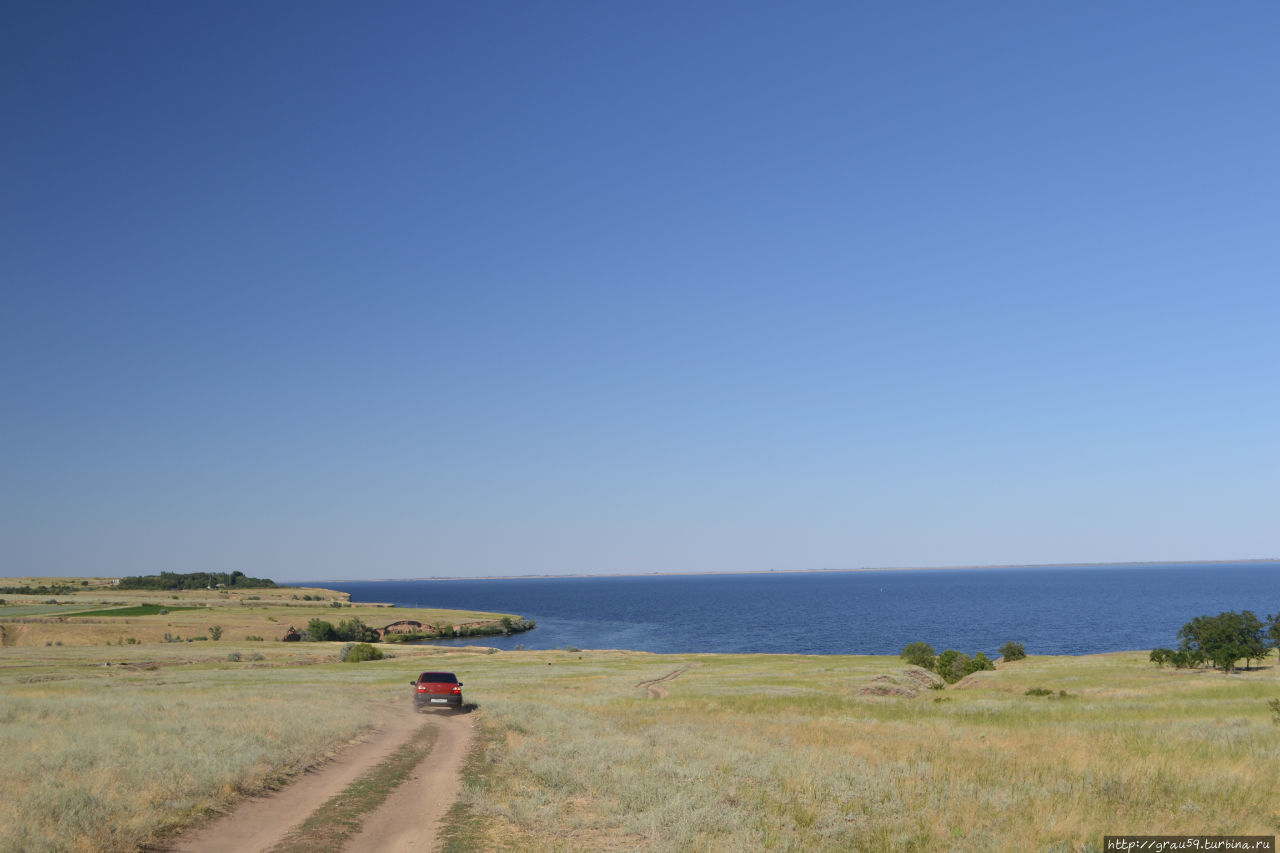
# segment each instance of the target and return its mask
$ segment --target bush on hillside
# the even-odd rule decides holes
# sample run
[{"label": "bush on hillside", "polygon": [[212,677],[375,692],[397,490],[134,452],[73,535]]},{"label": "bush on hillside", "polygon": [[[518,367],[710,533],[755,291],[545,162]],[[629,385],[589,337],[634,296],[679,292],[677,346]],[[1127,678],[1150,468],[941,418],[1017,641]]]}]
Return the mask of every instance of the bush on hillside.
[{"label": "bush on hillside", "polygon": [[382,660],[384,656],[380,650],[368,643],[349,643],[343,650],[340,656],[341,662],[353,663],[371,660]]},{"label": "bush on hillside", "polygon": [[934,670],[935,666],[936,653],[930,645],[920,640],[909,644],[903,648],[899,657],[910,664],[919,666],[930,671]]},{"label": "bush on hillside", "polygon": [[970,662],[970,656],[960,651],[952,649],[948,649],[938,655],[935,663],[936,671],[947,683],[954,683],[966,675],[965,668]]},{"label": "bush on hillside", "polygon": [[994,662],[990,660],[984,652],[978,651],[963,667],[963,671],[964,675],[968,675],[974,672],[990,670],[995,670]]},{"label": "bush on hillside", "polygon": [[1026,656],[1025,646],[1020,642],[1009,641],[999,648],[998,653],[1006,662],[1024,659]]}]

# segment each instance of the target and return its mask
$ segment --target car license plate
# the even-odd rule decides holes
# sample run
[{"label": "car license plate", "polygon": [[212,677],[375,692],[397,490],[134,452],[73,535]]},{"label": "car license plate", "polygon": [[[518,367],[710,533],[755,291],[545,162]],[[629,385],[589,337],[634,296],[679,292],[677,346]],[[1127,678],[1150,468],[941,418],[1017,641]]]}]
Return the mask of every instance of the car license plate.
[{"label": "car license plate", "polygon": [[440,698],[433,698],[429,701],[432,703],[446,703],[448,699]]}]

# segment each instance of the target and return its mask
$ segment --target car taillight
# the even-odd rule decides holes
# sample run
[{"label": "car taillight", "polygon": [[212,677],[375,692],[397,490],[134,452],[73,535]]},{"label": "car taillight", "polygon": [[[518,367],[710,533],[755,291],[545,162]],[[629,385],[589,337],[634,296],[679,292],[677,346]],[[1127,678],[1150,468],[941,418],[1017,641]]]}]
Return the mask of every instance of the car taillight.
[{"label": "car taillight", "polygon": [[422,693],[426,692],[426,684],[419,684],[417,687],[417,692]]},{"label": "car taillight", "polygon": [[461,685],[455,685],[453,688],[452,692],[456,694],[460,694],[462,690],[462,689]]}]

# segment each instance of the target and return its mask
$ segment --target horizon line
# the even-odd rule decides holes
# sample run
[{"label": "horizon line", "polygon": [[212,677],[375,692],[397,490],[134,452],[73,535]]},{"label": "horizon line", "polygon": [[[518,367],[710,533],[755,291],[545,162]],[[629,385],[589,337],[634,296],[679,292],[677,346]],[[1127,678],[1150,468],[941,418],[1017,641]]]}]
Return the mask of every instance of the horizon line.
[{"label": "horizon line", "polygon": [[971,564],[936,566],[899,566],[839,568],[772,569],[713,571],[668,571],[601,573],[534,573],[514,575],[479,575],[473,576],[441,575],[413,577],[352,578],[309,579],[305,581],[279,582],[283,586],[307,583],[334,583],[414,581],[493,580],[628,577],[661,577],[776,574],[880,572],[903,571],[944,571],[1023,568],[1031,569],[1050,568],[1086,568],[1140,566],[1219,565],[1280,563],[1280,557],[1263,557],[1259,558],[1184,560],[1136,560],[1116,562],[1082,562]]}]

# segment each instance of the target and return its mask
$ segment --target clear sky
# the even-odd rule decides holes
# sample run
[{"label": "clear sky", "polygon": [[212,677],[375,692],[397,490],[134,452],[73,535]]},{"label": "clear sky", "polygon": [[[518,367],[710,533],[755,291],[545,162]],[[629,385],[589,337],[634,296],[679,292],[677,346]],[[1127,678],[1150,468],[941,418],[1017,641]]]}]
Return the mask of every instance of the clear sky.
[{"label": "clear sky", "polygon": [[110,575],[207,570],[300,579],[789,569],[1280,556],[1280,6],[1274,3],[630,3],[8,2],[0,11],[0,574]]}]

